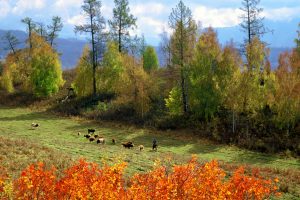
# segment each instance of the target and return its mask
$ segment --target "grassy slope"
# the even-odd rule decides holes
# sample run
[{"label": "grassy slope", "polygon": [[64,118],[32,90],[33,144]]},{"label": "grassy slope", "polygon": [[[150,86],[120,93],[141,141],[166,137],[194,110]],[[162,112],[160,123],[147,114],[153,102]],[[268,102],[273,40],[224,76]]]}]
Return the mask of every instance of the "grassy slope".
[{"label": "grassy slope", "polygon": [[[218,145],[196,138],[192,133],[182,132],[160,132],[107,123],[97,123],[89,122],[78,119],[68,119],[59,117],[41,112],[33,112],[28,109],[20,108],[0,108],[0,161],[9,167],[11,171],[18,173],[27,164],[41,160],[59,165],[63,168],[68,165],[71,160],[82,157],[98,163],[106,162],[110,164],[122,161],[128,162],[128,174],[147,171],[152,167],[154,162],[159,160],[166,165],[170,166],[175,163],[178,164],[188,160],[191,154],[197,154],[200,159],[205,160],[218,159],[231,164],[248,164],[262,168],[267,168],[272,168],[271,173],[269,169],[265,172],[272,177],[277,173],[287,178],[286,184],[291,184],[289,190],[300,196],[300,184],[297,178],[300,178],[300,159],[286,159],[279,156],[262,154],[240,149],[232,146]],[[87,128],[96,128],[98,134],[107,138],[107,145],[102,145],[88,142],[83,136],[86,132]],[[143,144],[145,147],[145,151],[141,152],[136,148],[132,150],[128,150],[121,147],[120,142],[133,141],[136,146]],[[151,152],[151,144],[152,138],[156,138],[158,142],[159,146],[158,152]],[[31,129],[30,124],[36,122],[42,126],[34,130]],[[110,141],[114,137],[117,141],[117,145],[112,145]],[[77,136],[77,132],[81,132],[82,136]],[[5,146],[5,142],[10,144]]]}]

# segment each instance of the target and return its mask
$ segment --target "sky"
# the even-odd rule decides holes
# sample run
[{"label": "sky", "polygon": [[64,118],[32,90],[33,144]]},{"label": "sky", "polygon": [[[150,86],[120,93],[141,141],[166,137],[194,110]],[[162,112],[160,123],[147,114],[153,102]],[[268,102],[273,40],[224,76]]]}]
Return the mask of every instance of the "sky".
[{"label": "sky", "polygon": [[[20,22],[23,17],[31,17],[34,21],[49,24],[53,15],[62,17],[64,25],[63,31],[59,35],[64,38],[81,38],[86,36],[75,35],[74,31],[74,26],[84,22],[85,18],[81,10],[82,0],[0,0],[0,29],[22,30],[26,30],[24,25]],[[160,40],[160,35],[163,30],[170,31],[168,25],[168,18],[173,8],[175,7],[179,0],[129,0],[130,9],[132,14],[138,18],[137,23],[138,29],[134,32],[139,35],[144,34],[147,42],[153,45],[157,45]],[[215,28],[224,28],[238,26],[240,22],[240,18],[241,12],[239,8],[241,7],[241,0],[185,0],[184,3],[191,8],[195,20],[201,22],[203,27],[211,26]],[[275,23],[283,23],[299,19],[300,23],[300,0],[261,0],[260,6],[265,9],[262,14],[266,20]],[[112,10],[114,6],[113,0],[102,0],[102,13],[106,19],[112,18]]]}]

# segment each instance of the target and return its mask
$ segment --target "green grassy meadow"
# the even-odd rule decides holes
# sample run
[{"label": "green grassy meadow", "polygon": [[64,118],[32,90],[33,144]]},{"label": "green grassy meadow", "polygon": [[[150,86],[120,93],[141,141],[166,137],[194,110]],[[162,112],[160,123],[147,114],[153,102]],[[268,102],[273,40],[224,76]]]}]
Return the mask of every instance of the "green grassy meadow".
[{"label": "green grassy meadow", "polygon": [[[187,131],[160,131],[138,128],[137,127],[108,122],[98,122],[88,121],[77,118],[64,118],[51,114],[43,112],[36,112],[26,108],[2,108],[0,110],[0,161],[2,165],[8,169],[12,176],[17,176],[28,164],[43,160],[48,165],[56,165],[59,169],[63,169],[67,167],[73,162],[81,158],[101,164],[103,163],[112,164],[124,161],[129,164],[125,175],[131,175],[135,173],[142,173],[151,170],[155,163],[159,162],[164,165],[170,167],[175,164],[180,164],[189,160],[192,154],[196,154],[200,161],[208,161],[214,159],[219,160],[223,168],[230,173],[239,165],[245,165],[250,168],[258,167],[266,177],[270,178],[279,177],[281,180],[281,190],[288,192],[282,197],[288,199],[295,199],[300,198],[300,160],[295,158],[288,158],[278,155],[263,154],[246,150],[240,149],[234,146],[219,145],[203,139],[199,139],[194,133]],[[90,142],[82,136],[87,133],[87,128],[95,128],[98,135],[103,136],[106,140],[106,145],[99,145],[94,142]],[[136,147],[129,150],[122,147],[120,143],[132,140]],[[154,153],[151,149],[153,137],[158,141],[158,151]],[[40,127],[34,129],[30,127],[32,122],[40,123]],[[139,151],[137,146],[141,144],[145,146],[145,151]],[[117,144],[113,145],[111,141],[112,138],[116,138]],[[79,137],[77,132],[82,132]]]}]

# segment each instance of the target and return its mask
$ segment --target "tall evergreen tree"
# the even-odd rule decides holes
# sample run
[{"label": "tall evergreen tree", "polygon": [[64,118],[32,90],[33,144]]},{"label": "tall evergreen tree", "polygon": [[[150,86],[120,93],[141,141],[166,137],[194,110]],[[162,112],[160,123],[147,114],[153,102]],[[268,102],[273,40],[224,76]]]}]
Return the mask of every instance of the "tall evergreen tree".
[{"label": "tall evergreen tree", "polygon": [[96,54],[97,49],[96,45],[97,45],[97,36],[99,37],[105,28],[105,21],[102,15],[101,10],[101,5],[102,7],[101,1],[95,0],[84,0],[84,4],[83,4],[82,8],[86,16],[88,22],[86,24],[75,26],[75,32],[84,33],[89,33],[91,34],[92,54],[93,77],[93,94],[95,95],[97,90],[96,87],[96,77],[97,57],[97,52]]},{"label": "tall evergreen tree", "polygon": [[32,34],[34,31],[36,27],[36,25],[31,18],[27,17],[21,20],[21,22],[25,24],[26,24],[28,33],[28,37],[29,45],[30,49],[32,49]]},{"label": "tall evergreen tree", "polygon": [[183,110],[185,114],[189,111],[188,98],[188,69],[187,69],[190,64],[192,57],[193,50],[195,43],[196,32],[197,28],[195,22],[192,18],[192,13],[190,9],[184,5],[184,3],[180,0],[176,8],[172,9],[172,12],[169,18],[169,25],[174,31],[173,35],[171,39],[172,57],[172,64],[179,67],[180,75]]},{"label": "tall evergreen tree", "polygon": [[240,16],[243,22],[240,25],[242,29],[247,35],[244,42],[244,47],[251,42],[254,37],[258,37],[259,38],[264,34],[268,32],[263,23],[264,17],[260,16],[263,11],[263,9],[258,7],[260,0],[242,0],[242,7],[239,9],[244,13]]},{"label": "tall evergreen tree", "polygon": [[54,41],[58,36],[58,32],[60,32],[61,31],[63,27],[63,23],[61,22],[61,18],[58,16],[54,16],[52,19],[52,24],[47,26],[49,34],[48,32],[48,39],[51,46],[52,47],[54,43]]},{"label": "tall evergreen tree", "polygon": [[4,37],[2,39],[7,43],[7,47],[5,47],[5,50],[9,50],[10,51],[14,54],[16,54],[17,47],[20,43],[18,39],[9,31],[3,36]]},{"label": "tall evergreen tree", "polygon": [[296,51],[300,54],[300,22],[298,25],[297,36],[296,40],[295,38],[296,47]]},{"label": "tall evergreen tree", "polygon": [[130,42],[130,36],[129,31],[130,29],[134,29],[136,26],[136,22],[137,18],[134,17],[130,12],[129,4],[128,0],[114,0],[115,6],[113,10],[113,19],[108,22],[110,26],[113,37],[115,41],[118,44],[119,52],[123,52],[124,51],[126,47],[126,42],[127,44],[129,40]]},{"label": "tall evergreen tree", "polygon": [[47,39],[47,32],[45,24],[41,22],[37,22],[36,25],[36,31],[39,35],[45,39]]}]

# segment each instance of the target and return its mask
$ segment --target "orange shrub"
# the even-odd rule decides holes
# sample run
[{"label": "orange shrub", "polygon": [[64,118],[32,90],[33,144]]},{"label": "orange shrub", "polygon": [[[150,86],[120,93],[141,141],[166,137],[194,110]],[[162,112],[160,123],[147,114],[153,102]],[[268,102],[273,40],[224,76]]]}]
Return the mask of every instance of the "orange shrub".
[{"label": "orange shrub", "polygon": [[229,181],[226,186],[227,193],[226,198],[231,199],[264,199],[268,198],[272,194],[280,195],[277,193],[278,187],[276,186],[276,182],[279,182],[275,179],[273,183],[271,180],[266,180],[261,177],[256,172],[253,176],[249,176],[245,175],[244,169],[245,168],[241,167],[240,168],[236,170],[234,174]]},{"label": "orange shrub", "polygon": [[[55,169],[46,170],[43,163],[39,163],[36,165],[31,165],[23,171],[20,177],[14,182],[14,199],[43,199],[47,200],[56,199],[79,199],[86,200],[95,199],[142,200],[151,199],[155,200],[164,199],[171,199],[178,200],[185,199],[190,200],[197,199],[225,199],[229,200],[240,199],[265,199],[276,193],[278,189],[276,185],[278,180],[266,180],[259,176],[257,172],[250,176],[245,174],[243,166],[234,172],[231,178],[225,179],[226,173],[219,166],[217,161],[209,162],[205,164],[200,164],[194,156],[188,164],[182,165],[174,166],[172,171],[168,172],[165,167],[161,166],[148,173],[134,175],[126,186],[123,174],[126,164],[122,163],[114,166],[105,166],[101,168],[96,163],[91,163],[81,160],[64,172],[62,178],[58,179],[55,173]],[[0,176],[0,197],[3,192],[3,187]]]},{"label": "orange shrub", "polygon": [[174,166],[172,173],[167,174],[165,168],[161,167],[147,174],[134,176],[132,180],[132,184],[128,190],[128,199],[172,199],[176,200],[185,199],[201,199],[205,200],[210,199],[265,199],[276,192],[277,188],[272,181],[263,179],[259,177],[255,177],[245,176],[243,168],[239,168],[229,180],[225,181],[225,172],[219,167],[217,162],[213,161],[200,166],[194,157],[188,164],[180,166]]},{"label": "orange shrub", "polygon": [[104,168],[100,169],[98,165],[94,163],[89,163],[81,159],[77,164],[65,171],[65,176],[56,184],[57,199],[118,199],[119,196],[124,196],[124,192],[123,170],[126,167],[125,163],[111,167],[105,166]]},{"label": "orange shrub", "polygon": [[0,194],[4,192],[5,182],[7,181],[8,177],[8,176],[5,169],[3,169],[0,165]]},{"label": "orange shrub", "polygon": [[28,167],[22,172],[20,178],[15,181],[14,186],[14,191],[16,199],[29,200],[37,199],[44,200],[50,200],[55,199],[55,188],[56,178],[55,173],[56,169],[55,168],[49,169],[51,170],[46,170],[44,164],[42,163],[38,163],[35,165],[33,164]]}]

